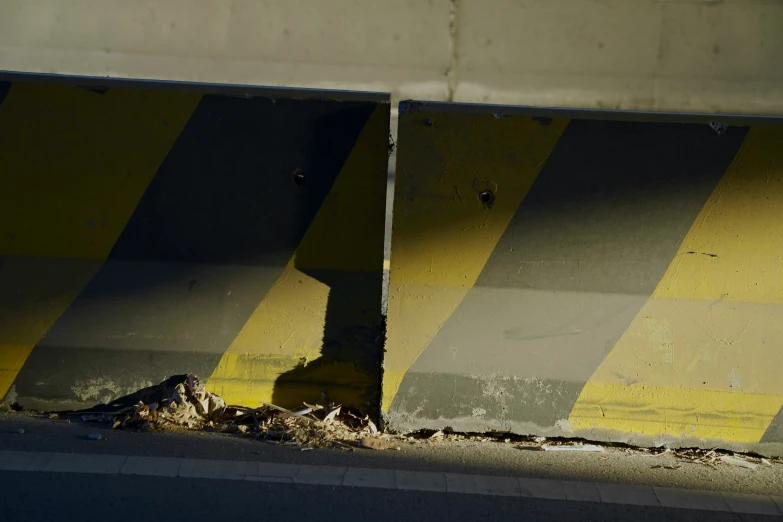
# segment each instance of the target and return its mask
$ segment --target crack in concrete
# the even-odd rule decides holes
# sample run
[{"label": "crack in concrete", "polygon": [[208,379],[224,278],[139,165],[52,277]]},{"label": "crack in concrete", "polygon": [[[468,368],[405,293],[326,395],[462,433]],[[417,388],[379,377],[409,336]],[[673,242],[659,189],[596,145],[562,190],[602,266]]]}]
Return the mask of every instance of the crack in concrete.
[{"label": "crack in concrete", "polygon": [[457,71],[459,63],[459,37],[461,5],[461,0],[450,0],[449,19],[450,51],[450,61],[446,76],[448,87],[447,101],[454,102],[457,83]]}]

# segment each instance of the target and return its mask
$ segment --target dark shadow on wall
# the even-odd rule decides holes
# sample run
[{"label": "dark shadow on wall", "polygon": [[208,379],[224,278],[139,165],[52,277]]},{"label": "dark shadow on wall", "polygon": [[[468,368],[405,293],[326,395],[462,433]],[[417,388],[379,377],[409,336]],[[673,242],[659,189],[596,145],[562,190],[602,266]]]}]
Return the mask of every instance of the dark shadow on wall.
[{"label": "dark shadow on wall", "polygon": [[326,309],[325,324],[320,356],[313,361],[305,362],[278,377],[274,383],[273,403],[286,407],[298,407],[304,402],[311,404],[323,404],[325,400],[341,404],[356,406],[369,413],[377,409],[378,388],[381,360],[383,329],[380,311],[382,280],[381,275],[369,274],[343,273],[335,271],[302,270],[309,276],[328,286],[330,290]]},{"label": "dark shadow on wall", "polygon": [[[329,207],[330,223],[338,223],[342,225],[329,229],[325,241],[303,243],[297,251],[294,265],[296,269],[320,282],[329,288],[320,356],[280,375],[275,381],[272,400],[276,404],[286,407],[297,407],[304,403],[322,403],[326,400],[342,404],[350,404],[370,413],[378,408],[383,332],[382,316],[383,250],[385,223],[385,203],[386,175],[384,170],[361,172],[360,176],[370,176],[371,193],[344,187],[337,196],[339,200],[339,208]],[[311,157],[329,157],[335,149],[331,141],[346,139],[340,134],[351,131],[342,124],[344,117],[329,115],[317,121],[310,153]],[[362,204],[356,198],[377,198],[380,206],[376,212],[367,212],[364,219],[371,221],[360,225],[366,230],[368,226],[376,233],[364,233],[357,235],[368,239],[357,240],[352,228],[345,226],[352,221],[339,217],[356,215],[350,207]],[[379,141],[379,155],[386,152],[380,149],[384,144]],[[339,271],[333,267],[353,267]],[[369,184],[362,179],[362,187]],[[357,173],[346,173],[352,177]]]}]

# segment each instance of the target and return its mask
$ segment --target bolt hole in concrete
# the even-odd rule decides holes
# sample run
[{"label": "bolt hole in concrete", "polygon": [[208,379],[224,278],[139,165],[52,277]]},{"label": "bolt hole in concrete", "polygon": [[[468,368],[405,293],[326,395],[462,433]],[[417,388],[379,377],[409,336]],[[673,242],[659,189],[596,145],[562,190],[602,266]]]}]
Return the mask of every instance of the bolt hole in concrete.
[{"label": "bolt hole in concrete", "polygon": [[292,172],[292,177],[294,184],[300,187],[304,186],[306,182],[306,178],[304,173],[302,169],[297,168]]},{"label": "bolt hole in concrete", "polygon": [[425,124],[428,126],[433,126],[434,124],[434,122],[432,118],[426,118],[425,120]]},{"label": "bolt hole in concrete", "polygon": [[494,201],[495,197],[493,192],[489,190],[486,190],[479,193],[479,199],[484,206],[490,206]]}]

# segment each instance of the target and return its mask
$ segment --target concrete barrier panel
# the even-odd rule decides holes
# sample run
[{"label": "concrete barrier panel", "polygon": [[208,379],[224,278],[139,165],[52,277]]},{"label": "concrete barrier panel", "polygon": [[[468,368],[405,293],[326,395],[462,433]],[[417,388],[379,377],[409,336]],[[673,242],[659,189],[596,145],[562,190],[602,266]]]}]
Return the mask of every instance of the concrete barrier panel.
[{"label": "concrete barrier panel", "polygon": [[783,259],[779,222],[783,206],[783,127],[732,125],[721,135],[706,124],[600,119],[570,119],[568,111],[492,113],[480,107],[409,103],[400,106],[383,406],[390,426],[401,430],[450,427],[462,431],[506,430],[524,434],[574,436],[648,444],[753,445],[783,442],[780,427],[783,385],[776,373],[783,361],[780,343],[783,338],[783,281],[779,267]]},{"label": "concrete barrier panel", "polygon": [[0,122],[0,396],[9,392],[21,406],[46,409],[74,408],[102,403],[179,373],[194,372],[231,403],[255,405],[261,400],[291,405],[319,399],[322,390],[336,401],[359,406],[377,396],[383,262],[384,212],[389,115],[388,95],[352,96],[355,101],[295,100],[313,93],[289,93],[181,84],[134,83],[66,78],[30,81],[18,76],[3,84]]}]

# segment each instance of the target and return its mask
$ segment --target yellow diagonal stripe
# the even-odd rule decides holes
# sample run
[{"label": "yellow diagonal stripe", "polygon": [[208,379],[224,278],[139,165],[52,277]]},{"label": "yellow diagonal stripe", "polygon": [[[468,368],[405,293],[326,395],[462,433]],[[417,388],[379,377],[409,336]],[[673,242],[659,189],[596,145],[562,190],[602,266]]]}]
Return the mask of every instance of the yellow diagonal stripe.
[{"label": "yellow diagonal stripe", "polygon": [[5,395],[32,349],[88,283],[108,255],[158,168],[199,102],[200,95],[111,89],[102,94],[76,87],[51,85],[14,84],[0,108],[0,255],[5,258],[0,268],[0,397]]},{"label": "yellow diagonal stripe", "polygon": [[[384,212],[378,208],[378,201],[385,201],[387,132],[389,121],[389,107],[380,103],[368,119],[334,184],[309,226],[292,259],[226,351],[208,381],[208,387],[232,404],[258,405],[260,401],[271,401],[277,380],[281,374],[318,359],[321,352],[330,287],[301,271],[308,269],[381,272],[384,226]],[[351,364],[331,364],[320,369],[319,381],[337,387],[365,381],[372,376],[358,375]],[[333,400],[345,403],[354,403],[356,398],[329,396]]]},{"label": "yellow diagonal stripe", "polygon": [[[496,118],[490,115],[427,114],[417,112],[401,116],[395,192],[386,352],[384,365],[383,410],[388,411],[405,374],[471,289],[566,126],[568,120],[554,120],[548,127],[528,118]],[[483,191],[494,192],[492,205],[486,205],[478,198]],[[423,123],[429,118],[435,124],[430,126]]]},{"label": "yellow diagonal stripe", "polygon": [[663,434],[742,442],[758,442],[783,404],[783,382],[778,374],[783,361],[780,340],[783,336],[783,240],[780,230],[783,222],[783,128],[751,128],[733,162],[705,204],[651,298],[585,386],[569,418],[575,429],[599,428],[653,436]]}]

